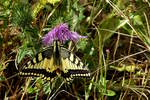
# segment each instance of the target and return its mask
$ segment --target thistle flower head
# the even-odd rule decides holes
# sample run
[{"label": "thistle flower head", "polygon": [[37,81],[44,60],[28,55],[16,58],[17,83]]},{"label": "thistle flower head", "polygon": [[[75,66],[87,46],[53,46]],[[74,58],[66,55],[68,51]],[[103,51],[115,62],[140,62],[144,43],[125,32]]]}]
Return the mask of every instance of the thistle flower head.
[{"label": "thistle flower head", "polygon": [[55,39],[56,40],[57,40],[61,42],[62,43],[63,43],[68,40],[70,40],[74,42],[76,42],[81,38],[87,38],[87,36],[82,36],[77,33],[78,32],[73,32],[69,30],[68,26],[65,22],[64,24],[60,24],[55,27],[50,31],[49,30],[48,34],[45,35],[42,39],[44,45],[51,45]]}]

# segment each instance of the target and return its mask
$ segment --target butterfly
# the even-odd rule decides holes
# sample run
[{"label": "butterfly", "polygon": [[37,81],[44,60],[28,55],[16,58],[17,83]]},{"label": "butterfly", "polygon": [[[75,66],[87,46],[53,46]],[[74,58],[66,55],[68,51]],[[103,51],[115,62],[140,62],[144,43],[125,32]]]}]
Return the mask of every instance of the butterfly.
[{"label": "butterfly", "polygon": [[81,61],[79,57],[77,57],[74,53],[60,45],[60,42],[58,41],[54,41],[52,46],[50,46],[41,52],[35,55],[35,57],[26,63],[25,63],[23,67],[20,71],[19,74],[20,76],[29,77],[41,77],[47,80],[50,80],[58,76],[60,76],[67,80],[67,81],[72,80],[73,80],[73,78],[81,77],[84,78],[90,78],[90,74],[89,70],[86,65],[84,65],[82,61]]}]

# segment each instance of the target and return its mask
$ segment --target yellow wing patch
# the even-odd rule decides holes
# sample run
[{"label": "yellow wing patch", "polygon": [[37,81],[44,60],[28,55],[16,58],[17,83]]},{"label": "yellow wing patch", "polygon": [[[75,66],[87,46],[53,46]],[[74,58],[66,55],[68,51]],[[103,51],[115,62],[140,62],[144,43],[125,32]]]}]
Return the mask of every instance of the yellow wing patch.
[{"label": "yellow wing patch", "polygon": [[55,71],[57,68],[58,67],[54,65],[54,60],[52,56],[51,59],[49,59],[45,58],[43,62],[44,62],[43,67],[43,69],[46,69],[46,71],[51,72]]}]

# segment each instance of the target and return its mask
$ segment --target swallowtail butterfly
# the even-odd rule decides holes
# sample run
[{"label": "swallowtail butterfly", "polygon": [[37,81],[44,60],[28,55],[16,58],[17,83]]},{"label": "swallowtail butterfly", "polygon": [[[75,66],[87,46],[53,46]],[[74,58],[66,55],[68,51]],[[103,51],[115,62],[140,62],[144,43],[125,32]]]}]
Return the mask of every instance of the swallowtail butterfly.
[{"label": "swallowtail butterfly", "polygon": [[68,81],[74,79],[72,78],[79,77],[88,78],[90,77],[90,73],[88,69],[74,53],[63,47],[62,47],[58,41],[54,41],[53,45],[48,47],[48,48],[39,53],[31,60],[27,62],[19,73],[19,75],[23,76],[32,77],[41,77],[47,80],[50,80],[56,77],[56,76],[60,76],[64,78]]}]

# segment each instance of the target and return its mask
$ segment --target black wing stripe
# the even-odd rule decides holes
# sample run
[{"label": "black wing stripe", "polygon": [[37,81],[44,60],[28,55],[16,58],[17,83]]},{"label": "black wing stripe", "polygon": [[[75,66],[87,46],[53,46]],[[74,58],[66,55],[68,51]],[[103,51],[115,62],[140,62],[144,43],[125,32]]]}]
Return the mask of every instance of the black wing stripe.
[{"label": "black wing stripe", "polygon": [[71,62],[75,64],[75,62],[77,58],[76,59],[74,54],[73,57],[73,61]]},{"label": "black wing stripe", "polygon": [[80,61],[77,61],[79,62],[75,65],[80,66]]},{"label": "black wing stripe", "polygon": [[72,74],[76,74],[80,73],[81,74],[86,74],[90,72],[87,70],[70,70],[68,71]]},{"label": "black wing stripe", "polygon": [[63,73],[62,71],[62,77],[67,78],[72,77],[70,78],[75,77],[81,77],[90,78],[90,74],[88,70],[68,70],[68,72],[67,73]]},{"label": "black wing stripe", "polygon": [[[48,77],[53,78],[57,75],[56,72],[57,71],[51,72],[53,73],[48,72],[44,69],[23,69],[20,73],[21,76],[40,76],[40,74],[44,75],[44,77]],[[25,73],[26,73],[26,74],[25,75]],[[33,73],[33,74],[32,75],[32,73]]]},{"label": "black wing stripe", "polygon": [[41,61],[37,58],[39,58],[39,54],[38,53],[34,59],[35,59],[37,64],[38,63]]},{"label": "black wing stripe", "polygon": [[[30,62],[33,66],[35,64],[32,59]],[[28,64],[29,64],[29,63],[28,62]]]}]

